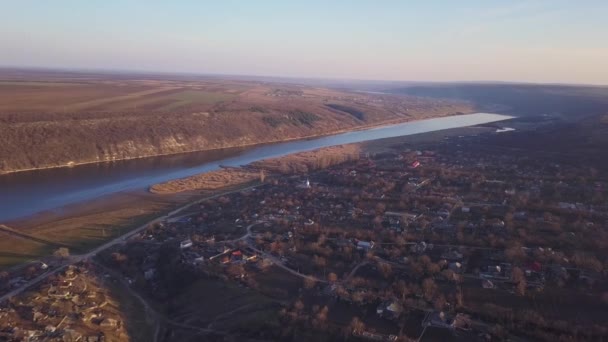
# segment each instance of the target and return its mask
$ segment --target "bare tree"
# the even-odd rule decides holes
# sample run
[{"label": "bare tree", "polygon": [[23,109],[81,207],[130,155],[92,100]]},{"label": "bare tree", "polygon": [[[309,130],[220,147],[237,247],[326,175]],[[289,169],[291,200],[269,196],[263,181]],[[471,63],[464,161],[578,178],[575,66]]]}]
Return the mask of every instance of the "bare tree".
[{"label": "bare tree", "polygon": [[435,300],[433,303],[435,310],[440,311],[442,311],[445,306],[447,302],[444,295],[442,294],[440,294]]},{"label": "bare tree", "polygon": [[390,264],[386,263],[379,263],[379,269],[382,274],[384,278],[388,278],[393,274],[393,270]]},{"label": "bare tree", "polygon": [[525,295],[526,285],[527,287],[525,275],[522,270],[518,267],[514,267],[512,270],[511,278],[514,283],[516,284],[517,288],[517,293],[520,295]]},{"label": "bare tree", "polygon": [[304,288],[309,289],[310,289],[314,288],[316,284],[316,280],[311,278],[304,278]]},{"label": "bare tree", "polygon": [[353,317],[353,318],[350,323],[349,328],[352,334],[353,333],[360,333],[364,331],[365,329],[365,324],[357,317]]},{"label": "bare tree", "polygon": [[432,278],[425,278],[422,284],[423,290],[424,295],[427,300],[431,300],[433,297],[437,289],[437,285],[436,284]]},{"label": "bare tree", "polygon": [[4,271],[3,271],[1,272],[0,273],[0,283],[4,283],[5,282],[9,279],[10,275],[8,272]]},{"label": "bare tree", "polygon": [[517,243],[516,244],[510,247],[505,250],[505,255],[507,259],[508,260],[512,262],[520,262],[524,260],[526,256],[526,254],[521,245],[521,244]]},{"label": "bare tree", "polygon": [[327,306],[325,306],[319,310],[315,315],[313,319],[313,326],[315,326],[319,329],[324,329],[327,327],[328,313],[329,310]]},{"label": "bare tree", "polygon": [[65,258],[69,257],[70,253],[68,248],[64,247],[59,247],[53,254],[54,256],[59,258],[63,260]]}]

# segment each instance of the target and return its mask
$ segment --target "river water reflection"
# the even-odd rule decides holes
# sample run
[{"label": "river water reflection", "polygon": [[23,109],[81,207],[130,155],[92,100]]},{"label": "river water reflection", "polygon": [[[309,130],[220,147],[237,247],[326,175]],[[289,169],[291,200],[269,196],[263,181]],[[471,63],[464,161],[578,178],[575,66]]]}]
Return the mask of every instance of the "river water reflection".
[{"label": "river water reflection", "polygon": [[510,119],[510,116],[485,113],[478,113],[456,116],[423,120],[311,139],[272,144],[253,147],[198,152],[115,162],[85,165],[69,168],[50,169],[11,174],[0,176],[0,221],[17,218],[122,191],[144,189],[153,184],[217,169],[220,165],[235,166],[244,165],[255,161],[328,146],[387,138],[488,123]]}]

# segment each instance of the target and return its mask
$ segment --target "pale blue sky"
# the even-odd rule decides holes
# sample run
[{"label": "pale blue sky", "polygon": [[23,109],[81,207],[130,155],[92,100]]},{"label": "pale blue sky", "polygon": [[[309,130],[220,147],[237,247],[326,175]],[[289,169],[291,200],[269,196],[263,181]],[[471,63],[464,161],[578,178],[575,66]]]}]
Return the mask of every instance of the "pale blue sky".
[{"label": "pale blue sky", "polygon": [[608,0],[455,1],[325,0],[290,1],[256,0],[229,1],[79,0],[64,1],[0,0],[0,65],[175,72],[366,79],[447,81],[458,80],[488,80],[608,84]]}]

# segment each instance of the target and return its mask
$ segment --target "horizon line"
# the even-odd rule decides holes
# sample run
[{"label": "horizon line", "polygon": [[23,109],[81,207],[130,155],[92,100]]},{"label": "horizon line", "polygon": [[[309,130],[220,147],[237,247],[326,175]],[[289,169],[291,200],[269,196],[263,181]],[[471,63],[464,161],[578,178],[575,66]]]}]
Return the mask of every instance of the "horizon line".
[{"label": "horizon line", "polygon": [[115,75],[120,75],[135,74],[153,76],[178,76],[230,78],[250,78],[241,80],[246,81],[253,81],[265,78],[269,79],[290,80],[295,81],[300,80],[313,81],[346,82],[373,82],[381,84],[384,83],[406,83],[429,84],[506,84],[536,85],[573,86],[608,87],[608,83],[579,83],[557,82],[528,81],[514,80],[409,80],[394,80],[372,79],[328,77],[312,76],[294,76],[228,73],[210,73],[190,71],[155,71],[144,69],[123,69],[105,68],[101,67],[97,68],[77,68],[63,67],[41,66],[28,66],[0,65],[0,70],[14,70],[33,71],[37,70],[70,72],[73,73],[91,73]]}]

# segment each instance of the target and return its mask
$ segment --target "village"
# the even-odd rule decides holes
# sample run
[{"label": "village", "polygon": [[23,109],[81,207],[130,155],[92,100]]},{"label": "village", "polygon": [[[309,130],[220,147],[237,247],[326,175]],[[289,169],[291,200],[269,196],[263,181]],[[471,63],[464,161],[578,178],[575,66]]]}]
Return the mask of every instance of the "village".
[{"label": "village", "polygon": [[[595,169],[502,150],[484,143],[485,136],[456,137],[426,146],[395,146],[395,152],[361,155],[357,160],[301,175],[270,175],[261,185],[203,201],[138,233],[123,245],[116,246],[98,256],[96,261],[117,272],[122,280],[152,303],[171,303],[200,279],[238,285],[246,293],[260,295],[274,304],[271,319],[243,333],[237,322],[229,328],[251,337],[252,331],[275,340],[303,334],[308,337],[318,334],[376,341],[452,339],[466,341],[545,339],[576,336],[588,339],[603,337],[608,333],[600,314],[608,304],[607,264],[601,253],[608,239],[603,228],[608,220],[606,181]],[[80,310],[82,323],[45,313],[41,321],[41,308],[27,308],[32,326],[45,327],[36,336],[66,336],[72,330],[84,335],[93,323],[99,330],[111,326],[114,334],[120,334],[121,321],[99,307],[103,301],[82,288],[69,270],[57,280],[42,284],[39,293],[62,302],[89,299],[97,304]],[[183,312],[183,322],[203,322],[207,327],[222,325],[199,317],[206,303],[186,302],[184,307],[165,306],[165,310]],[[2,332],[14,337],[25,332],[6,322],[18,322],[12,315],[26,308],[12,301],[2,309]],[[191,328],[172,324],[165,332],[174,337]]]},{"label": "village", "polygon": [[[510,324],[532,326],[539,331],[563,328],[573,317],[561,314],[554,301],[580,306],[584,303],[602,309],[603,302],[587,298],[590,293],[606,301],[605,261],[598,259],[603,243],[601,227],[606,221],[605,181],[593,178],[589,170],[505,154],[490,154],[463,145],[475,144],[476,136],[438,144],[435,150],[405,150],[400,153],[360,157],[357,161],[307,175],[276,177],[259,187],[201,203],[197,208],[152,227],[139,237],[140,244],[148,247],[141,265],[121,267],[137,271],[131,278],[143,277],[146,288],[161,297],[164,290],[159,279],[163,277],[156,266],[162,254],[154,252],[163,244],[175,244],[182,264],[198,272],[218,275],[254,289],[260,285],[255,276],[263,272],[286,272],[302,280],[302,289],[293,292],[304,306],[329,305],[328,322],[332,321],[332,306],[373,307],[375,316],[369,322],[363,317],[354,317],[369,329],[357,328],[351,333],[372,338],[390,339],[405,335],[414,338],[427,327],[460,335],[502,338],[509,332],[505,326],[485,322],[504,322],[505,317],[516,312],[509,304],[530,300],[549,303],[523,313]],[[592,334],[605,334],[600,326],[588,320],[576,322],[594,327]],[[131,260],[128,250],[117,252]],[[342,325],[350,325],[352,319],[343,319]],[[411,321],[418,321],[414,335]]]},{"label": "village", "polygon": [[104,278],[103,273],[95,272],[95,268],[90,265],[79,264],[75,266],[70,266],[63,272],[57,276],[49,277],[45,283],[23,294],[8,301],[0,309],[0,336],[3,341],[76,341],[95,342],[128,340],[128,335],[123,322],[124,321],[118,301],[110,295],[105,283],[112,281],[107,274]]}]

